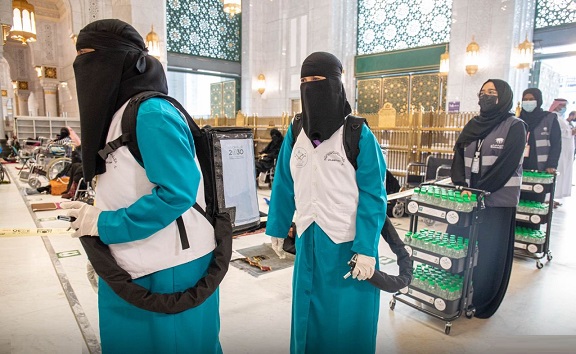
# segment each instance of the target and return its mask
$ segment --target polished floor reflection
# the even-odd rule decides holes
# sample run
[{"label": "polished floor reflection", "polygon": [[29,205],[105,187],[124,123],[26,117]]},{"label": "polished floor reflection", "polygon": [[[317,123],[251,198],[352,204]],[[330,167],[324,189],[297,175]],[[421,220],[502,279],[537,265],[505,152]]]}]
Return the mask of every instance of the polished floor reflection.
[{"label": "polished floor reflection", "polygon": [[[87,260],[79,241],[66,232],[67,223],[53,219],[63,211],[56,210],[32,212],[29,205],[44,202],[60,202],[62,198],[48,195],[22,196],[20,189],[26,185],[17,178],[16,165],[6,165],[14,183],[0,185],[0,232],[8,235],[0,237],[0,353],[99,353],[97,297],[86,275]],[[386,353],[516,353],[573,352],[576,342],[576,310],[572,304],[576,290],[575,274],[576,226],[576,197],[563,199],[563,205],[554,212],[551,241],[552,261],[543,260],[544,268],[538,270],[534,259],[516,258],[509,290],[499,311],[488,320],[460,318],[454,321],[450,335],[444,335],[444,322],[398,302],[393,312],[389,308],[390,293],[382,293],[380,310],[377,353]],[[292,267],[256,277],[236,267],[231,267],[221,287],[221,342],[225,353],[289,353]],[[260,233],[234,239],[234,249],[241,249],[269,243],[269,238]],[[409,218],[393,219],[399,232],[407,231]],[[261,211],[268,211],[264,199],[270,196],[270,190],[259,190]],[[24,236],[39,227],[50,228],[52,233]],[[388,247],[380,242],[381,255],[392,257]],[[384,270],[396,271],[395,264],[384,265]]]}]

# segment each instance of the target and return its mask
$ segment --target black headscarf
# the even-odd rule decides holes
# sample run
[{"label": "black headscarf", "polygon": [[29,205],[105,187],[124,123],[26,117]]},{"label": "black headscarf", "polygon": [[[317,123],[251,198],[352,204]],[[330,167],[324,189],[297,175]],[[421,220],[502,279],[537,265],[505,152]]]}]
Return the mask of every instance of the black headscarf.
[{"label": "black headscarf", "polygon": [[89,24],[81,30],[78,36],[76,46],[76,50],[91,48],[96,50],[77,56],[74,65],[76,84],[80,113],[82,144],[83,148],[82,155],[85,180],[90,181],[94,175],[105,172],[105,161],[100,158],[98,152],[105,144],[107,133],[114,113],[131,97],[143,91],[157,91],[168,94],[166,77],[161,63],[155,58],[147,54],[147,49],[141,36],[131,25],[116,19],[107,19],[93,22]]},{"label": "black headscarf", "polygon": [[311,54],[304,60],[301,70],[301,77],[314,76],[325,76],[326,80],[315,81],[302,83],[300,87],[301,94],[302,108],[303,129],[311,141],[316,140],[323,141],[329,138],[337,130],[343,125],[346,116],[351,113],[351,109],[346,97],[345,91],[341,80],[342,72],[342,63],[333,55],[326,52],[316,52]]},{"label": "black headscarf", "polygon": [[537,104],[536,108],[532,112],[528,112],[523,109],[522,108],[520,117],[523,121],[527,123],[528,127],[528,133],[538,126],[544,116],[545,116],[550,112],[544,111],[541,107],[543,102],[542,93],[538,88],[529,88],[524,91],[522,97],[523,97],[527,94],[533,95],[536,100]]},{"label": "black headscarf", "polygon": [[281,146],[283,142],[283,135],[278,129],[274,128],[270,130],[271,142],[260,152],[267,154],[268,157],[273,160],[274,159],[278,156]]},{"label": "black headscarf", "polygon": [[58,139],[63,139],[67,137],[70,137],[70,132],[68,128],[64,127],[62,129],[61,127],[60,133],[58,137]]},{"label": "black headscarf", "polygon": [[482,87],[489,82],[493,83],[498,94],[498,102],[495,107],[488,111],[480,111],[480,115],[473,118],[466,124],[457,140],[456,145],[463,148],[473,142],[484,138],[500,123],[511,115],[510,111],[513,105],[513,93],[511,88],[507,82],[497,79],[490,79],[483,84]]}]

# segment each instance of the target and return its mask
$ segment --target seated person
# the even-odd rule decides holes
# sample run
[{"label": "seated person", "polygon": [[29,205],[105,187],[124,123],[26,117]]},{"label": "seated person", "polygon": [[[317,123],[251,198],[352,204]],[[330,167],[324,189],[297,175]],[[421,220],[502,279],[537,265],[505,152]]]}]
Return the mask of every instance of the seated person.
[{"label": "seated person", "polygon": [[283,140],[283,135],[278,129],[274,128],[270,130],[270,135],[272,140],[259,154],[258,159],[256,162],[256,176],[260,175],[260,173],[269,171],[274,165],[274,161],[278,156]]},{"label": "seated person", "polygon": [[70,177],[66,191],[62,194],[62,198],[69,199],[73,198],[79,185],[80,181],[83,177],[83,168],[80,149],[78,148],[72,152],[71,157],[71,162],[70,167],[68,172],[68,176]]}]

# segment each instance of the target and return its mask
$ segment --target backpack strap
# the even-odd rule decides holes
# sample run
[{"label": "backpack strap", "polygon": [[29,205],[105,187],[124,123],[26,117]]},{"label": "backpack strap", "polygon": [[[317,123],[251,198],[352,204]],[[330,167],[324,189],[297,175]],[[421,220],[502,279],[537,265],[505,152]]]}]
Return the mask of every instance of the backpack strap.
[{"label": "backpack strap", "polygon": [[[356,170],[357,168],[357,157],[359,153],[359,142],[362,130],[362,124],[368,124],[365,118],[349,115],[348,115],[345,121],[343,134],[344,146],[347,158]],[[302,129],[303,125],[301,113],[296,113],[292,122],[292,130],[293,138],[292,147],[293,147]]]},{"label": "backpack strap", "polygon": [[292,132],[293,138],[292,147],[293,147],[297,139],[297,138],[301,131],[303,126],[302,115],[301,113],[296,113],[293,119],[292,124]]},{"label": "backpack strap", "polygon": [[[106,144],[98,153],[104,161],[108,155],[123,146],[127,146],[130,152],[137,161],[144,167],[144,163],[138,145],[136,133],[136,119],[139,107],[141,103],[150,98],[157,97],[163,98],[172,104],[184,116],[191,131],[195,139],[199,137],[200,133],[200,129],[180,103],[175,99],[160,92],[154,91],[144,91],[132,97],[124,110],[121,123],[122,135]],[[181,242],[183,251],[190,247],[182,216],[179,216],[176,220],[180,235]],[[192,206],[196,210],[202,215],[213,225],[215,220],[197,203]]]},{"label": "backpack strap", "polygon": [[365,118],[349,115],[346,120],[344,124],[343,136],[345,152],[348,160],[353,165],[354,169],[358,169],[357,162],[357,157],[360,151],[359,144],[363,124],[368,124]]}]

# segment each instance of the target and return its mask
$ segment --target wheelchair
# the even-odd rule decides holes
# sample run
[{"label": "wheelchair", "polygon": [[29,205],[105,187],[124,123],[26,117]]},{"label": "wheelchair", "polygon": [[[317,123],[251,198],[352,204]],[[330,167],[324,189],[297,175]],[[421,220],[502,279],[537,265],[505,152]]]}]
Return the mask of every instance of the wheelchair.
[{"label": "wheelchair", "polygon": [[88,185],[82,177],[78,183],[78,186],[74,194],[72,200],[79,201],[86,203],[90,205],[94,205],[95,197],[95,188],[96,177],[91,181],[93,182]]},{"label": "wheelchair", "polygon": [[[61,145],[50,143],[34,147],[31,152],[21,149],[20,159],[24,162],[19,173],[20,180],[27,181],[31,188],[37,188],[41,187],[45,179],[49,181],[53,179],[71,163],[70,154],[73,148],[72,144]],[[23,170],[28,169],[28,171]]]},{"label": "wheelchair", "polygon": [[[271,189],[274,178],[275,170],[277,159],[274,159],[271,168],[264,172],[260,172],[260,173],[257,177],[257,184],[258,188],[261,188],[266,187]],[[262,157],[260,157],[259,160],[262,160]]]}]

